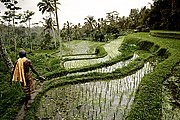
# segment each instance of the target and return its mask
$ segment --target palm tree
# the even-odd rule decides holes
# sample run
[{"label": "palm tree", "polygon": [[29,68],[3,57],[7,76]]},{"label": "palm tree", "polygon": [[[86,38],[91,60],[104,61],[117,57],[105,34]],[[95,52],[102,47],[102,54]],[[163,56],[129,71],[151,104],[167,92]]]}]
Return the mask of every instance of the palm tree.
[{"label": "palm tree", "polygon": [[[58,2],[56,1],[58,0],[42,0],[42,2],[40,2],[36,5],[39,7],[39,11],[43,11],[42,12],[43,15],[46,11],[47,12],[49,13],[49,17],[52,18],[52,14],[57,16],[56,13],[57,9],[55,8],[57,8],[57,4],[61,4]],[[57,26],[57,29],[59,29],[59,24],[55,25]],[[58,19],[56,16],[56,21],[58,24]],[[52,30],[54,34],[54,29],[52,29]]]},{"label": "palm tree", "polygon": [[[30,28],[31,22],[30,22],[32,18],[31,18],[35,13],[35,12],[27,10],[27,12],[26,10],[22,16],[22,21],[21,19],[20,23],[25,23],[29,29],[28,28],[28,33],[29,39],[30,41]],[[32,50],[32,39],[31,41],[31,52]],[[27,23],[26,24],[26,22],[27,22]]]},{"label": "palm tree", "polygon": [[[57,31],[59,43],[60,43],[60,64],[62,67],[62,42],[60,38],[60,31],[58,19],[58,15],[57,11],[58,9],[57,5],[61,3],[57,2],[59,0],[42,0],[42,2],[39,2],[37,6],[39,7],[39,11],[42,11],[42,15],[45,11],[51,13],[55,14],[56,20]],[[51,14],[50,15],[51,18]]]},{"label": "palm tree", "polygon": [[[60,46],[60,65],[63,66],[62,63],[62,41],[60,37],[60,31],[59,26],[58,15],[57,11],[58,9],[57,5],[61,3],[57,2],[59,0],[42,0],[42,2],[39,2],[37,6],[39,7],[39,11],[42,11],[42,15],[45,11],[51,13],[55,14],[56,19],[57,33]],[[56,40],[55,43],[56,45]],[[51,14],[50,15],[51,18]]]},{"label": "palm tree", "polygon": [[[49,14],[53,13],[54,15],[55,8],[54,4],[52,0],[42,0],[42,2],[40,2],[36,5],[39,7],[39,11],[42,11],[42,15],[43,14],[46,12],[50,13]],[[50,16],[51,16],[51,15],[50,14]]]},{"label": "palm tree", "polygon": [[44,28],[45,26],[44,31],[48,31],[49,34],[50,32],[50,30],[54,29],[53,25],[53,21],[52,18],[43,18],[45,22],[45,24],[43,24]]},{"label": "palm tree", "polygon": [[[36,5],[39,7],[39,11],[42,11],[42,15],[43,14],[46,12],[50,13],[49,14],[49,23],[48,24],[49,28],[48,29],[52,31],[52,36],[53,34],[55,49],[56,47],[56,37],[54,29],[53,25],[54,26],[52,23],[54,22],[50,21],[54,19],[52,19],[52,15],[51,14],[55,15],[54,10],[55,12],[55,7],[53,1],[51,0],[42,0],[42,2],[40,2]],[[47,22],[46,20],[45,23]],[[51,26],[50,24],[51,22]]]},{"label": "palm tree", "polygon": [[94,16],[87,16],[87,17],[83,19],[86,20],[85,25],[86,27],[87,25],[87,27],[88,32],[87,30],[88,34],[90,34],[90,36],[93,40],[93,34],[92,34],[94,29],[96,26],[96,19],[95,21]]},{"label": "palm tree", "polygon": [[57,31],[58,35],[58,39],[60,44],[60,66],[63,67],[62,58],[62,41],[60,37],[60,29],[58,19],[58,15],[57,11],[58,9],[57,4],[61,4],[58,2],[57,1],[59,0],[54,0],[55,10],[56,21],[57,29],[58,33]]},{"label": "palm tree", "polygon": [[84,20],[88,21],[84,23],[87,24],[88,24],[91,31],[93,30],[95,24],[93,23],[96,23],[96,19],[95,21],[94,16],[86,16],[88,17],[84,18]]}]

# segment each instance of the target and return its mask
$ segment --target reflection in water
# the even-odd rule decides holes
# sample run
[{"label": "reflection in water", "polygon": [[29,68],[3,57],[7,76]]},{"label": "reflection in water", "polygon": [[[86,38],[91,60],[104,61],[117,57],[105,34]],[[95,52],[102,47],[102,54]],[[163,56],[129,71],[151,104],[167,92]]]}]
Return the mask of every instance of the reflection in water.
[{"label": "reflection in water", "polygon": [[79,55],[77,56],[67,56],[63,57],[63,59],[67,58],[70,59],[74,59],[87,58],[92,58],[97,56],[95,55]]},{"label": "reflection in water", "polygon": [[89,82],[81,84],[72,85],[68,85],[56,88],[48,91],[44,97],[41,100],[40,106],[36,115],[37,115],[39,119],[45,118],[50,119],[55,119],[57,113],[65,119],[70,120],[75,119],[73,118],[86,119],[94,119],[109,120],[113,119],[115,120],[124,119],[128,112],[134,99],[135,92],[141,79],[145,76],[144,75],[149,73],[153,70],[153,66],[148,62],[147,62],[142,69],[138,70],[136,73],[126,77],[122,79],[118,79],[106,81]]},{"label": "reflection in water", "polygon": [[80,75],[89,73],[94,72],[109,73],[113,72],[114,71],[118,68],[122,68],[122,67],[127,65],[134,60],[139,57],[137,54],[133,54],[135,55],[130,59],[126,61],[122,62],[124,61],[121,61],[117,63],[107,67],[99,68],[96,69],[91,71],[83,72],[72,73],[67,75],[68,76]]}]

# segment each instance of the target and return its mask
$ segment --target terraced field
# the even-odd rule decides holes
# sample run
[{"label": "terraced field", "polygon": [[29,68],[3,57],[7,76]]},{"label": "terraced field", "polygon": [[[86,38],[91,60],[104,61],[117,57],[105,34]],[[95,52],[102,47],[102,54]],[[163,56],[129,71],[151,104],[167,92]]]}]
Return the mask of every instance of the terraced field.
[{"label": "terraced field", "polygon": [[[123,36],[122,38],[109,42],[111,43],[106,44],[103,46],[105,50],[105,51],[109,54],[103,58],[96,59],[84,60],[78,60],[68,61],[64,63],[64,67],[67,69],[75,68],[79,68],[85,66],[87,66],[103,62],[110,60],[112,59],[110,58],[113,58],[120,54],[120,51],[119,53],[118,49],[123,40]],[[81,54],[83,50],[84,52],[84,46],[82,49],[78,47],[79,51],[81,51]],[[87,57],[87,55],[83,55],[85,56],[81,56],[81,58],[83,57]],[[74,56],[70,56],[73,57],[74,59]],[[94,56],[89,56],[92,57]]]},{"label": "terraced field", "polygon": [[114,71],[118,68],[122,68],[122,67],[127,65],[131,62],[137,58],[138,58],[138,55],[137,54],[133,54],[135,55],[130,59],[126,61],[121,61],[110,66],[106,67],[98,68],[94,70],[90,71],[82,72],[75,73],[67,74],[67,76],[81,75],[84,74],[96,72],[103,73],[110,73]]},{"label": "terraced field", "polygon": [[70,59],[75,59],[88,58],[92,58],[97,56],[95,55],[80,55],[76,56],[66,56],[62,58],[65,59],[67,58]]},{"label": "terraced field", "polygon": [[[97,42],[87,41],[79,40],[75,40],[73,41],[72,41],[64,43],[63,55],[67,55],[78,54],[89,54],[94,53],[96,47],[102,45],[106,43],[102,42]],[[58,55],[59,55],[59,53],[55,54]]]},{"label": "terraced field", "polygon": [[[66,61],[64,64],[65,70],[61,72],[55,72],[49,77],[49,81],[45,82],[40,93],[36,97],[30,109],[27,113],[25,119],[29,120],[42,119],[49,119],[56,120],[62,118],[66,120],[76,119],[79,120],[98,120],[96,119],[105,120],[113,119],[114,120],[124,119],[131,120],[144,119],[148,120],[161,119],[166,120],[175,119],[179,119],[179,109],[178,107],[180,103],[179,94],[179,82],[180,78],[179,73],[180,69],[179,65],[180,61],[179,50],[180,42],[176,39],[160,38],[153,37],[146,33],[138,33],[136,34],[132,34],[112,41],[103,45],[104,49],[108,53],[107,56],[98,59],[76,60]],[[71,52],[72,55],[66,57],[68,58],[74,59],[94,57],[87,52],[89,48],[80,48],[87,50],[83,53],[78,46],[78,51]],[[73,55],[74,54],[82,54],[80,55]],[[91,47],[91,49],[96,49]]]},{"label": "terraced field", "polygon": [[59,115],[68,120],[73,119],[100,119],[104,120],[117,119],[124,119],[128,112],[134,99],[135,92],[143,76],[149,73],[153,70],[153,66],[149,63],[146,63],[143,68],[137,71],[136,73],[121,79],[109,79],[108,81],[104,81],[90,82],[80,84],[72,85],[67,85],[65,86],[52,89],[45,94],[45,97],[42,98],[40,106],[37,112],[37,117],[40,119],[55,119],[57,116],[56,110],[58,110]]}]

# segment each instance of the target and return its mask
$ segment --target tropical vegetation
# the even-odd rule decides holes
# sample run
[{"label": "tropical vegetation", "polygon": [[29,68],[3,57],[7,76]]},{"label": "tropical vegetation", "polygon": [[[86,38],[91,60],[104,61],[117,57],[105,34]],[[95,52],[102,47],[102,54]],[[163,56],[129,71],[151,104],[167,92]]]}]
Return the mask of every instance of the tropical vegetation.
[{"label": "tropical vegetation", "polygon": [[142,120],[154,120],[158,119],[169,120],[169,119],[176,120],[180,119],[179,111],[180,101],[180,88],[179,90],[180,72],[180,34],[179,30],[180,4],[179,0],[154,0],[150,7],[144,6],[140,9],[135,8],[131,8],[129,16],[120,16],[118,11],[111,11],[106,14],[105,18],[99,18],[96,20],[92,14],[84,18],[84,24],[79,23],[76,25],[68,21],[60,28],[58,11],[61,7],[58,0],[43,0],[36,5],[43,14],[48,13],[39,23],[32,23],[34,11],[26,10],[20,14],[21,6],[17,6],[20,1],[12,0],[0,0],[0,3],[6,7],[6,11],[0,15],[0,79],[0,87],[1,91],[0,100],[0,119],[5,120],[11,120],[15,119],[23,104],[25,96],[18,81],[14,83],[10,80],[14,63],[18,57],[18,51],[24,49],[27,53],[27,57],[32,61],[33,65],[40,75],[44,76],[47,80],[43,82],[37,81],[37,88],[39,92],[33,100],[29,109],[23,119],[29,120],[44,119],[113,119]]}]

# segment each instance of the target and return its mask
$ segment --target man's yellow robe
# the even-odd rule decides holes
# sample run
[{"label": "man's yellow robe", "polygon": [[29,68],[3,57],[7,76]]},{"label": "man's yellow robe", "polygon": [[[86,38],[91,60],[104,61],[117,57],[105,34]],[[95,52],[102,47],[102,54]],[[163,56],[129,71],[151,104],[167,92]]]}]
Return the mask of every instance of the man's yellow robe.
[{"label": "man's yellow robe", "polygon": [[13,77],[12,81],[19,81],[24,83],[24,86],[26,86],[26,82],[24,72],[24,62],[28,59],[25,57],[21,58],[19,58],[17,62],[14,70]]}]

